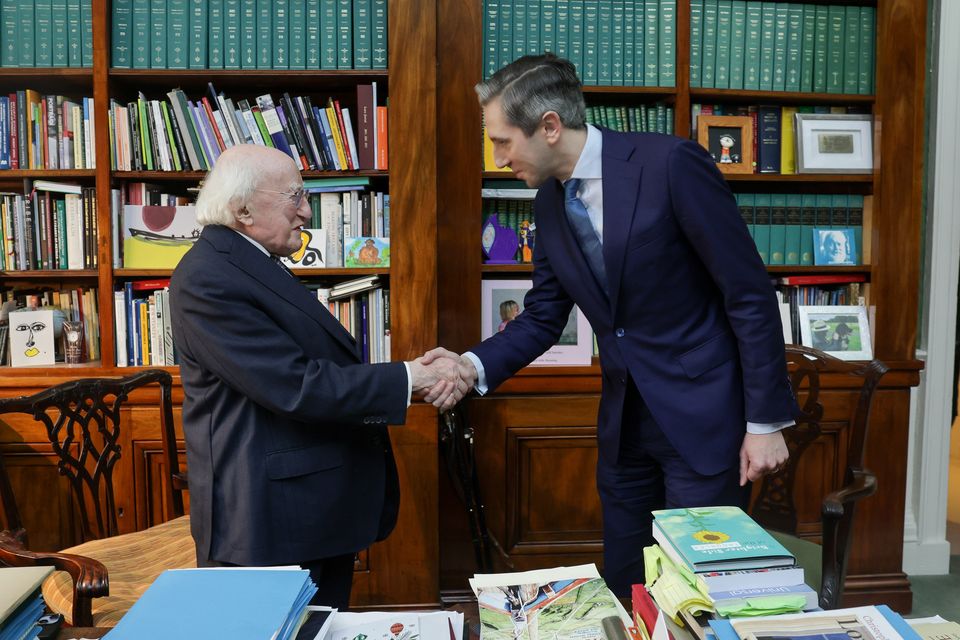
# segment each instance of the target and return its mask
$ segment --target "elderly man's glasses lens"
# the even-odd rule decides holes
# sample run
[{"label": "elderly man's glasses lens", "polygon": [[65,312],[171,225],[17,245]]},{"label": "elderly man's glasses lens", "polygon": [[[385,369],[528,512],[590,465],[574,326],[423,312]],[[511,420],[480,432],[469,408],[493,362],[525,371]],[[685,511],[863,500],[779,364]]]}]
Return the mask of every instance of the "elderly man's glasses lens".
[{"label": "elderly man's glasses lens", "polygon": [[275,193],[288,196],[291,202],[296,209],[299,209],[302,204],[306,194],[305,190],[302,187],[293,192],[281,191],[265,189],[256,189],[256,191]]}]

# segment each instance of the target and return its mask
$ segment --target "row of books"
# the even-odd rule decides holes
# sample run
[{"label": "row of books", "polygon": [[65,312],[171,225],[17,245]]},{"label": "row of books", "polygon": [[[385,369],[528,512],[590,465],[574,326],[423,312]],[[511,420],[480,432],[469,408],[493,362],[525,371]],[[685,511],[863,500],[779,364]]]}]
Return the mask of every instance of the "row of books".
[{"label": "row of books", "polygon": [[500,68],[521,56],[549,51],[570,60],[575,66],[584,85],[642,86],[675,87],[676,0],[484,0],[483,44],[484,77],[490,77]]},{"label": "row of books", "polygon": [[116,366],[171,366],[179,364],[173,340],[170,306],[169,279],[126,282],[123,288],[114,291],[115,348]]},{"label": "row of books", "polygon": [[321,287],[312,287],[318,299],[356,340],[364,363],[378,363],[389,362],[391,357],[390,302],[390,289],[375,275],[342,282],[331,288]]},{"label": "row of books", "polygon": [[674,108],[662,103],[655,104],[632,107],[622,105],[616,106],[588,106],[586,110],[586,121],[591,124],[597,125],[621,132],[653,132],[665,134],[673,134],[674,128]]},{"label": "row of books", "polygon": [[118,68],[221,69],[387,69],[387,0],[112,0],[112,65]]},{"label": "row of books", "polygon": [[810,306],[867,306],[869,285],[864,275],[858,274],[826,274],[820,275],[789,276],[776,280],[776,294],[781,310],[781,321],[784,331],[785,343],[802,344],[801,319],[800,308]]},{"label": "row of books", "polygon": [[95,124],[92,98],[86,97],[75,100],[59,95],[41,95],[36,91],[27,89],[0,96],[0,169],[95,169]]},{"label": "row of books", "polygon": [[3,236],[2,267],[4,271],[28,270],[95,269],[97,265],[96,237],[97,231],[95,189],[36,180],[32,190],[26,194],[10,193],[0,194],[0,224]]},{"label": "row of books", "polygon": [[[7,302],[15,301],[17,309],[30,310],[53,310],[56,318],[54,324],[59,320],[66,320],[80,323],[83,328],[83,350],[81,361],[97,360],[100,356],[99,315],[96,288],[76,287],[68,289],[24,289],[8,288],[3,290],[2,299]],[[58,360],[63,360],[62,350],[58,340],[55,344]],[[9,351],[4,358],[0,359],[4,365],[9,365],[11,361]],[[52,357],[48,364],[53,363]]]},{"label": "row of books", "polygon": [[325,107],[314,106],[308,96],[291,97],[287,92],[276,103],[271,94],[264,94],[251,101],[243,99],[236,103],[208,84],[209,94],[192,103],[179,88],[167,93],[168,100],[149,100],[141,93],[137,100],[124,104],[111,100],[109,115],[111,136],[111,168],[118,170],[204,171],[212,167],[223,150],[238,144],[256,144],[280,149],[292,157],[302,170],[387,170],[387,107],[377,107],[376,83],[357,85],[357,108],[352,111],[332,98],[328,99]]},{"label": "row of books", "polygon": [[[389,195],[381,192],[353,191],[320,193],[318,199],[311,202],[313,229],[323,230],[325,250],[323,254],[322,267],[389,266]],[[359,245],[365,244],[367,240],[374,240],[378,255],[371,255],[366,259],[368,253],[374,253],[371,249],[364,253],[365,260],[359,260]],[[315,209],[312,202],[318,202]]]},{"label": "row of books", "polygon": [[690,6],[690,87],[870,95],[874,90],[876,31],[876,8],[867,6],[813,4],[736,0],[692,0]]},{"label": "row of books", "polygon": [[8,67],[91,67],[93,63],[92,0],[4,0],[0,5],[0,51],[0,65]]},{"label": "row of books", "polygon": [[851,264],[863,264],[863,249],[862,245],[864,212],[872,209],[872,196],[853,194],[766,194],[739,193],[735,195],[740,212],[755,242],[764,264],[777,265],[814,265],[817,251],[813,229],[853,230]]}]

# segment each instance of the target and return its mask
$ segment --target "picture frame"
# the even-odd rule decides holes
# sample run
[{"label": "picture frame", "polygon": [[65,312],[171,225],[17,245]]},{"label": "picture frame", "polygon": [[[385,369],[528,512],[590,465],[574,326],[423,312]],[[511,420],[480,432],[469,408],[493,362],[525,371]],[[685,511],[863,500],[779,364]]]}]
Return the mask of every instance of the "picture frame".
[{"label": "picture frame", "polygon": [[857,265],[855,232],[853,228],[827,228],[815,227],[812,229],[813,237],[814,265],[829,265],[833,266],[844,265]]},{"label": "picture frame", "polygon": [[753,135],[753,124],[750,116],[699,115],[697,121],[697,142],[708,151],[722,173],[733,174],[754,174]]},{"label": "picture frame", "polygon": [[802,345],[823,351],[842,360],[871,360],[873,356],[870,328],[866,306],[798,306],[798,312]]},{"label": "picture frame", "polygon": [[323,254],[326,249],[327,238],[325,229],[311,228],[304,228],[300,230],[301,240],[301,245],[299,249],[289,256],[281,256],[281,260],[288,268],[315,269],[321,269],[326,266]]},{"label": "picture frame", "polygon": [[795,113],[796,165],[797,173],[823,173],[868,174],[873,172],[873,117],[869,114],[827,114]]},{"label": "picture frame", "polygon": [[[522,312],[526,293],[532,288],[532,280],[512,279],[488,279],[482,281],[481,304],[481,338],[486,339],[503,330],[510,321]],[[578,307],[574,306],[560,340],[531,364],[541,366],[577,366],[590,365],[593,352],[593,338],[592,329],[584,314]]]},{"label": "picture frame", "polygon": [[42,310],[27,309],[9,312],[9,330],[11,365],[15,367],[28,366],[53,366],[55,362],[55,323],[53,310]]}]

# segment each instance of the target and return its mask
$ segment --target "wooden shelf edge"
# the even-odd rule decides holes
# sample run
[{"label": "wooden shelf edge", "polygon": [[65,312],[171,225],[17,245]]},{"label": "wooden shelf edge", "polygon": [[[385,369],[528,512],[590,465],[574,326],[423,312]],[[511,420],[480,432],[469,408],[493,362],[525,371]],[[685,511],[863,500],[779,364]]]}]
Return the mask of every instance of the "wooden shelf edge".
[{"label": "wooden shelf edge", "polygon": [[58,178],[94,178],[96,174],[96,169],[77,169],[63,170],[41,169],[11,169],[9,170],[0,170],[0,181],[4,178],[37,178],[41,179]]},{"label": "wooden shelf edge", "polygon": [[[349,276],[357,276],[374,275],[389,276],[391,268],[364,268],[330,267],[317,269],[303,268],[292,269],[293,273],[299,277]],[[154,278],[168,278],[173,274],[173,269],[137,269],[119,268],[113,270],[114,278],[139,278],[143,277]]]},{"label": "wooden shelf edge", "polygon": [[10,271],[0,271],[0,278],[21,279],[33,279],[37,278],[50,279],[77,278],[94,278],[98,276],[98,270],[71,270],[68,269],[64,270],[32,270]]},{"label": "wooden shelf edge", "polygon": [[[179,180],[188,181],[204,179],[206,171],[110,171],[111,178],[135,180],[167,180],[174,181]],[[352,177],[388,177],[390,172],[381,170],[321,171],[307,170],[300,173],[305,178],[329,178]]]},{"label": "wooden shelf edge", "polygon": [[874,178],[873,174],[811,174],[807,173],[801,174],[723,174],[728,181],[745,182],[760,182],[783,183],[797,182],[808,183],[836,183],[840,182],[847,183],[872,183]]},{"label": "wooden shelf edge", "polygon": [[702,100],[721,101],[725,99],[740,101],[748,100],[759,101],[771,101],[779,103],[793,102],[807,104],[873,104],[875,100],[875,95],[798,92],[703,88],[691,88],[689,93],[691,101]]},{"label": "wooden shelf edge", "polygon": [[110,67],[108,71],[108,76],[114,78],[132,78],[136,79],[151,78],[195,78],[199,79],[233,77],[249,78],[253,80],[260,78],[291,77],[289,78],[308,77],[320,78],[327,77],[348,80],[354,78],[386,78],[390,75],[388,69],[276,69],[152,69],[135,69]]}]

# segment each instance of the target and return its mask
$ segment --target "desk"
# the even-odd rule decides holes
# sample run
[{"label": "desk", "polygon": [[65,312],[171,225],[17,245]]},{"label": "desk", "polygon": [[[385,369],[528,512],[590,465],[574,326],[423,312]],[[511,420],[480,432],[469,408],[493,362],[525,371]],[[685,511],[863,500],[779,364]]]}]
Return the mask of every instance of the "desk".
[{"label": "desk", "polygon": [[87,627],[83,628],[75,627],[66,627],[61,629],[55,640],[76,640],[81,638],[98,639],[103,637],[110,629],[103,627]]}]

